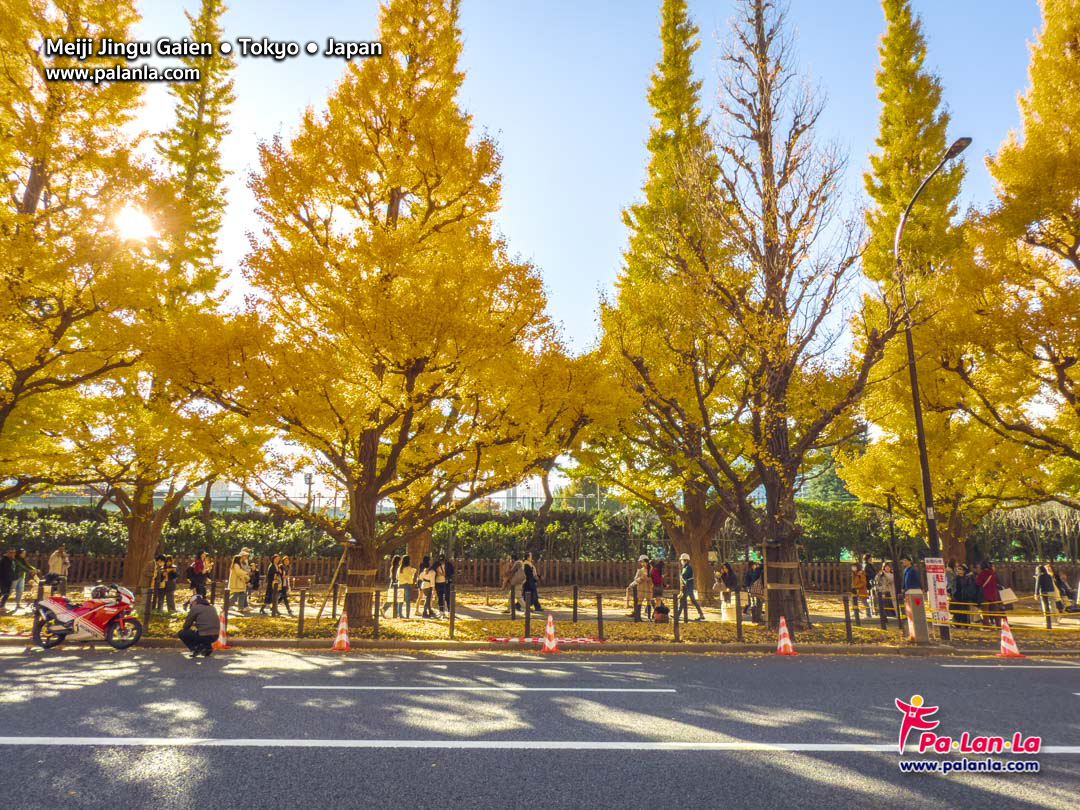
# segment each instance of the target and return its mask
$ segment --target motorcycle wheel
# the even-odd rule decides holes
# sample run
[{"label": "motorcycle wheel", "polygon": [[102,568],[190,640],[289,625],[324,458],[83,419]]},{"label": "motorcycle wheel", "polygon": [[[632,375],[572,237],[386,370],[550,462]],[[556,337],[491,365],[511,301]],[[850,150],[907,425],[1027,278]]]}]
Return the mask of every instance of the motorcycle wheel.
[{"label": "motorcycle wheel", "polygon": [[51,623],[39,620],[34,622],[32,637],[35,644],[47,649],[57,646],[64,641],[66,634],[62,634],[54,633],[51,629]]},{"label": "motorcycle wheel", "polygon": [[120,650],[126,649],[139,641],[143,631],[143,627],[140,621],[132,617],[127,617],[124,621],[123,629],[118,621],[113,621],[106,627],[106,641],[114,648]]}]

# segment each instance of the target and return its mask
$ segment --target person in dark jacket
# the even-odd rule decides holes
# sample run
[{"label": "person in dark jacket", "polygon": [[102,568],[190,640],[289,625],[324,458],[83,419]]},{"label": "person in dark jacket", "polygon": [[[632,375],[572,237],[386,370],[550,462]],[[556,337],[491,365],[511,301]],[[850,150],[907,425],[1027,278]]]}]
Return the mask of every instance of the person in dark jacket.
[{"label": "person in dark jacket", "polygon": [[220,621],[216,611],[203,596],[196,594],[189,603],[189,610],[183,626],[177,635],[190,651],[190,657],[195,658],[201,655],[208,657],[212,654],[212,643],[218,639],[220,631]]},{"label": "person in dark jacket", "polygon": [[901,561],[903,571],[902,578],[902,592],[901,597],[910,590],[922,591],[922,582],[917,568],[913,565],[912,560],[908,557],[904,557]]},{"label": "person in dark jacket", "polygon": [[[15,563],[16,551],[14,548],[9,548],[0,559],[0,610],[5,609],[7,601],[15,583],[16,577]],[[14,608],[18,608],[18,602]]]},{"label": "person in dark jacket", "polygon": [[954,580],[949,609],[953,617],[953,622],[961,624],[974,624],[974,618],[981,600],[981,592],[975,580],[975,575],[967,565],[961,563],[957,569],[957,574]]},{"label": "person in dark jacket", "polygon": [[279,572],[281,555],[277,554],[273,554],[266,571],[266,588],[262,605],[260,609],[260,615],[265,615],[266,607],[271,607],[271,614],[277,616],[277,605],[276,600],[279,583]]},{"label": "person in dark jacket", "polygon": [[1037,570],[1035,594],[1041,605],[1044,615],[1052,613],[1052,609],[1055,601],[1061,602],[1057,599],[1058,593],[1055,584],[1053,576],[1046,571],[1046,566],[1039,566]]},{"label": "person in dark jacket", "polygon": [[693,603],[699,615],[697,621],[705,621],[703,612],[696,598],[694,573],[691,563],[689,554],[684,553],[679,557],[683,567],[680,572],[680,580],[681,584],[678,604],[676,610],[676,620],[681,610],[684,622],[689,622],[688,607],[688,601]]},{"label": "person in dark jacket", "polygon": [[531,609],[535,611],[542,610],[538,597],[538,585],[539,577],[536,571],[536,564],[532,552],[526,552],[523,561],[522,566],[525,577],[525,581],[522,587],[522,595],[523,601],[530,601]]}]

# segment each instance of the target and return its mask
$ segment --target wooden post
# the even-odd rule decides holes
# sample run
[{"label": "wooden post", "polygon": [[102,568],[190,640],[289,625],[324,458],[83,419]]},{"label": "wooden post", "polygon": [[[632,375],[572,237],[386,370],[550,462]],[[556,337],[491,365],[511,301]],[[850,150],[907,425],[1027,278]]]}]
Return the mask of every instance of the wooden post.
[{"label": "wooden post", "polygon": [[572,622],[576,624],[578,620],[578,603],[579,587],[575,584],[573,587],[573,597],[572,618]]},{"label": "wooden post", "polygon": [[[509,602],[509,606],[511,621],[516,621],[516,586],[510,586]],[[526,603],[526,608],[528,608],[528,600]]]},{"label": "wooden post", "polygon": [[674,605],[673,630],[675,643],[681,643],[679,623],[680,607],[677,593],[673,598]]},{"label": "wooden post", "polygon": [[[373,639],[377,640],[379,637],[379,622],[381,613],[379,604],[381,595],[380,591],[376,591],[374,595],[373,631]],[[336,607],[336,597],[335,599],[335,609]]]},{"label": "wooden post", "polygon": [[599,640],[603,641],[605,637],[604,634],[603,617],[602,596],[601,592],[596,594],[597,608],[597,615],[598,637]]},{"label": "wooden post", "polygon": [[741,590],[737,587],[735,591],[735,610],[736,620],[737,642],[743,642],[744,638],[742,617],[741,594]]},{"label": "wooden post", "polygon": [[843,602],[845,618],[845,622],[846,640],[848,644],[853,644],[852,628],[849,601],[849,596],[845,593],[843,596]]},{"label": "wooden post", "polygon": [[449,636],[450,640],[454,639],[455,630],[456,608],[456,589],[452,582],[448,586],[449,616]]},{"label": "wooden post", "polygon": [[860,613],[858,600],[857,596],[854,600],[854,615],[855,625],[861,627]]},{"label": "wooden post", "polygon": [[276,584],[271,587],[271,600],[272,598],[271,613],[272,617],[279,617],[279,612],[278,606],[279,604],[279,597],[280,593]]},{"label": "wooden post", "polygon": [[633,621],[639,623],[641,622],[641,605],[638,596],[638,590],[637,585],[632,585],[632,595],[634,604],[633,617]]},{"label": "wooden post", "polygon": [[887,630],[887,620],[884,609],[884,602],[883,597],[880,591],[875,591],[877,599],[877,607],[880,625],[881,630]]},{"label": "wooden post", "polygon": [[400,618],[400,614],[398,590],[399,586],[396,582],[393,587],[393,594],[392,619]]},{"label": "wooden post", "polygon": [[1047,630],[1052,629],[1052,619],[1051,614],[1048,609],[1045,615],[1045,621]]},{"label": "wooden post", "polygon": [[211,573],[211,586],[210,590],[209,599],[211,605],[215,604],[216,600],[217,581],[213,578]]},{"label": "wooden post", "polygon": [[154,592],[152,587],[148,587],[147,591],[144,616],[145,622],[144,630],[148,633],[153,611],[153,596]]},{"label": "wooden post", "polygon": [[339,583],[335,582],[332,589],[333,594],[332,615],[332,619],[337,620],[337,612],[339,589]]},{"label": "wooden post", "polygon": [[41,601],[45,598],[44,595],[45,585],[43,579],[39,578],[38,582],[37,595],[37,601]]},{"label": "wooden post", "polygon": [[304,633],[304,618],[307,596],[307,589],[305,588],[300,590],[300,597],[298,617],[298,623],[297,638],[302,638]]},{"label": "wooden post", "polygon": [[531,599],[526,598],[524,604],[524,638],[531,638]]}]

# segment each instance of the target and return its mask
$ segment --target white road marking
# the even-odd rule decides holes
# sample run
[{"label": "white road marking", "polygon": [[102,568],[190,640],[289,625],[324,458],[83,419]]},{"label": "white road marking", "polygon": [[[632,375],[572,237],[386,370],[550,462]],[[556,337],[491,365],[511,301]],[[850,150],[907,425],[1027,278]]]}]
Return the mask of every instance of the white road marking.
[{"label": "white road marking", "polygon": [[449,691],[494,692],[506,691],[513,692],[583,692],[676,693],[676,688],[602,688],[566,687],[490,686],[426,686],[422,685],[410,686],[354,685],[268,685],[261,688],[269,690],[347,690],[370,691]]},{"label": "white road marking", "polygon": [[[708,751],[725,752],[758,751],[779,752],[896,753],[896,743],[872,744],[770,743],[746,741],[721,742],[643,741],[582,741],[478,740],[354,739],[222,738],[172,737],[28,737],[0,737],[0,746],[53,746],[198,747],[329,748],[392,749],[544,750]],[[1042,746],[1039,754],[1080,754],[1080,746]]]},{"label": "white road marking", "polygon": [[1069,665],[1065,664],[1047,665],[1025,664],[939,664],[944,668],[985,668],[1008,669],[1080,669],[1080,665]]}]

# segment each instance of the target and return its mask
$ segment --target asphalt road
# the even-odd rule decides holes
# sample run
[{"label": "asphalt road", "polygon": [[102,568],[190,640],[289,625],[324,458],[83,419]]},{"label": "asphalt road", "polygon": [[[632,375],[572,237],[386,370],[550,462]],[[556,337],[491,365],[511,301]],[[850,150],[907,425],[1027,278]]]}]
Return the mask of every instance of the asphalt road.
[{"label": "asphalt road", "polygon": [[[837,802],[870,807],[1075,807],[1080,791],[1080,660],[849,657],[699,656],[472,655],[416,658],[236,650],[194,663],[172,650],[45,652],[0,651],[0,755],[5,775],[1,801],[11,808],[381,807],[560,808],[654,807],[818,807]],[[1000,760],[1039,759],[1040,774],[901,774],[896,746],[901,716],[892,701],[918,693],[939,709],[940,733],[1041,735],[1045,749],[1038,755],[994,757]]]}]

